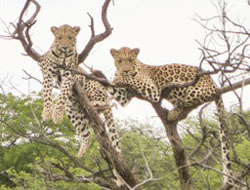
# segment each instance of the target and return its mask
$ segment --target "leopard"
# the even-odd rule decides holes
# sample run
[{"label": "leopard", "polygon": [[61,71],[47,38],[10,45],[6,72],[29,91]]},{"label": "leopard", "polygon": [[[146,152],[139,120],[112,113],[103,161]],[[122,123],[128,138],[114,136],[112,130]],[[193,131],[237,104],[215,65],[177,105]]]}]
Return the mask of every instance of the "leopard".
[{"label": "leopard", "polygon": [[[217,95],[218,87],[210,75],[201,75],[199,78],[198,75],[202,70],[198,67],[190,65],[176,63],[153,66],[142,63],[138,58],[139,51],[141,50],[138,48],[123,47],[119,49],[110,48],[110,53],[114,60],[114,64],[116,68],[115,76],[113,80],[113,84],[117,84],[117,88],[113,87],[109,88],[109,92],[122,106],[126,106],[130,102],[133,97],[137,97],[138,93],[143,99],[153,103],[157,103],[164,99],[171,103],[174,107],[168,113],[166,117],[167,122],[172,122],[181,120],[181,114],[187,110],[191,111],[206,102],[210,102],[214,99],[216,105],[220,123],[220,128],[219,132],[220,136],[223,170],[224,175],[223,178],[224,184],[233,185],[230,155],[230,144],[228,138],[228,130],[226,120],[226,112],[221,95]],[[125,84],[127,87],[119,87],[120,84]],[[186,86],[183,85],[191,82],[192,85]],[[180,87],[173,87],[178,84]]]},{"label": "leopard", "polygon": [[[44,121],[52,119],[55,124],[58,124],[62,122],[64,114],[64,107],[71,88],[76,80],[76,78],[70,71],[61,69],[57,65],[62,65],[74,69],[78,67],[78,55],[76,49],[76,37],[80,30],[80,27],[72,27],[68,25],[64,25],[60,27],[52,26],[51,31],[55,37],[54,41],[49,49],[42,57],[42,61],[40,65],[42,69],[43,79],[43,90],[44,108],[42,113],[42,117]],[[52,97],[52,91],[54,81],[60,88],[60,94],[57,103],[53,106]]]},{"label": "leopard", "polygon": [[[104,116],[104,122],[111,144],[118,153],[121,153],[118,134],[116,130],[114,118],[111,107],[109,95],[106,88],[98,82],[90,80],[84,76],[78,75],[73,73],[68,69],[74,69],[80,72],[84,71],[78,64],[78,55],[76,47],[76,42],[77,36],[81,28],[77,26],[72,27],[72,26],[66,24],[59,27],[53,26],[50,28],[54,36],[54,41],[49,49],[42,57],[40,64],[43,76],[43,93],[44,107],[42,113],[42,117],[44,121],[52,120],[56,124],[60,124],[63,120],[65,110],[67,116],[71,122],[80,138],[81,143],[77,156],[82,157],[86,153],[87,149],[90,144],[91,134],[88,128],[89,125],[93,127],[94,123],[90,119],[86,111],[82,107],[77,97],[77,93],[72,86],[78,81],[89,99],[92,106],[97,107],[106,107],[98,113]],[[55,104],[53,102],[52,93],[53,87],[58,87],[60,91],[58,99]]]}]

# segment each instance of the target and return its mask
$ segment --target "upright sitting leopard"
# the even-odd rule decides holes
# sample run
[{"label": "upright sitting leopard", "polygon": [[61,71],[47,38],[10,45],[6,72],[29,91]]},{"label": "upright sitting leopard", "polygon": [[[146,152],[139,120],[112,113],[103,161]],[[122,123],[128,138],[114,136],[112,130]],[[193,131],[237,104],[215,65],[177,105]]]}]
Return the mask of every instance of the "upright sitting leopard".
[{"label": "upright sitting leopard", "polygon": [[216,95],[217,87],[210,75],[201,76],[195,84],[186,87],[178,88],[174,88],[168,91],[168,93],[164,93],[164,89],[166,90],[167,86],[174,84],[184,84],[187,82],[195,80],[199,71],[198,67],[188,65],[176,64],[170,64],[159,66],[150,66],[142,63],[138,60],[139,48],[133,49],[125,47],[118,50],[111,48],[110,52],[114,59],[117,71],[113,82],[127,84],[128,88],[125,89],[121,88],[114,88],[110,89],[110,92],[120,104],[124,106],[132,99],[133,95],[130,89],[134,90],[146,99],[152,102],[158,102],[160,98],[164,98],[170,102],[174,107],[168,114],[166,117],[168,121],[173,121],[178,120],[181,113],[187,109],[193,109],[206,102],[210,101],[215,98],[215,101],[219,115],[220,123],[220,136],[223,164],[224,180],[224,184],[232,184],[231,176],[231,165],[229,153],[229,144],[227,140],[227,130],[224,105],[221,97]]},{"label": "upright sitting leopard", "polygon": [[[58,65],[63,64],[67,67],[82,70],[78,65],[78,54],[76,50],[76,37],[80,30],[80,27],[72,27],[68,25],[63,25],[58,28],[54,26],[50,28],[55,38],[53,43],[48,52],[43,55],[42,61],[40,64],[42,70],[44,82],[43,96],[44,100],[44,107],[42,115],[44,121],[53,119],[53,122],[57,124],[63,120],[64,110],[66,106],[66,112],[68,117],[80,136],[82,142],[78,154],[79,157],[83,156],[87,149],[90,139],[90,133],[88,130],[88,126],[90,121],[84,109],[82,109],[76,97],[76,92],[73,91],[73,84],[77,81],[79,81],[86,93],[90,101],[93,106],[106,106],[107,108],[102,112],[106,121],[106,125],[108,129],[110,139],[116,151],[120,152],[118,137],[115,127],[112,111],[107,105],[110,105],[107,90],[98,82],[89,80],[83,76],[71,74],[71,72],[58,67]],[[61,91],[60,92],[58,100],[53,107],[52,96],[53,82],[56,81]]]}]

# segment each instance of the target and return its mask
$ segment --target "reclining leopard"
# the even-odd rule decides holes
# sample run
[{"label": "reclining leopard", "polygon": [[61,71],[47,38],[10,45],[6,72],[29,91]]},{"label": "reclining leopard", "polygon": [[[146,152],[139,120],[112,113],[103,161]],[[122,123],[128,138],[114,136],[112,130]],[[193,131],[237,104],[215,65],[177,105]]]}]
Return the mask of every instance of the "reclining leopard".
[{"label": "reclining leopard", "polygon": [[215,101],[219,115],[220,125],[220,137],[222,154],[223,164],[223,173],[225,173],[224,178],[224,184],[232,184],[231,175],[231,163],[229,154],[229,144],[227,140],[227,129],[225,111],[221,96],[216,96],[217,87],[210,75],[204,75],[199,78],[195,84],[186,87],[178,88],[176,87],[165,93],[164,92],[170,84],[183,84],[195,80],[199,71],[199,68],[194,66],[179,64],[170,64],[159,66],[152,66],[141,63],[138,59],[139,48],[131,49],[127,47],[123,47],[118,50],[112,48],[110,52],[114,59],[116,68],[117,70],[113,82],[116,84],[124,83],[129,87],[123,88],[110,88],[110,92],[119,103],[124,106],[130,102],[134,95],[133,90],[140,94],[145,99],[151,102],[159,102],[163,98],[169,101],[174,107],[168,114],[166,118],[169,122],[178,120],[181,113],[187,109],[191,110],[196,108],[200,105],[211,100],[215,99]]}]

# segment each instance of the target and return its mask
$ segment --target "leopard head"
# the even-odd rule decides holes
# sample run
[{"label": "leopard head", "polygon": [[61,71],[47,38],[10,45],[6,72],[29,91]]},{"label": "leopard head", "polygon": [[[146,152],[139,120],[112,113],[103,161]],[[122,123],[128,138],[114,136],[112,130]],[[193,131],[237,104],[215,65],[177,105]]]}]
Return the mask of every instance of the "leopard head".
[{"label": "leopard head", "polygon": [[52,25],[51,30],[55,37],[54,42],[52,46],[52,50],[54,54],[60,57],[62,56],[66,56],[67,57],[72,55],[76,50],[76,37],[80,30],[80,27],[74,26],[76,27],[72,27],[68,25],[63,25],[59,27],[53,26]]},{"label": "leopard head", "polygon": [[134,76],[138,74],[139,72],[140,67],[137,66],[138,62],[137,57],[140,51],[138,48],[132,49],[131,49],[127,47],[123,47],[118,50],[115,49],[111,49],[110,52],[114,59],[117,72],[125,76]]}]

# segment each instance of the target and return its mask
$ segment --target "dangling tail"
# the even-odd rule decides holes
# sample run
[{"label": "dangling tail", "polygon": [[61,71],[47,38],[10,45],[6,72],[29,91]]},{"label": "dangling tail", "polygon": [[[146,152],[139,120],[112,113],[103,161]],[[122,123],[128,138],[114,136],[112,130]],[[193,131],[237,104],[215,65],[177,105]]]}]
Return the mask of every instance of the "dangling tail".
[{"label": "dangling tail", "polygon": [[224,180],[224,185],[233,187],[233,182],[232,178],[229,177],[232,176],[231,167],[230,150],[230,146],[228,138],[228,130],[226,122],[226,116],[224,104],[221,96],[219,96],[215,101],[219,117],[220,125],[220,136],[221,146],[222,160],[223,172],[225,175],[223,176]]}]

